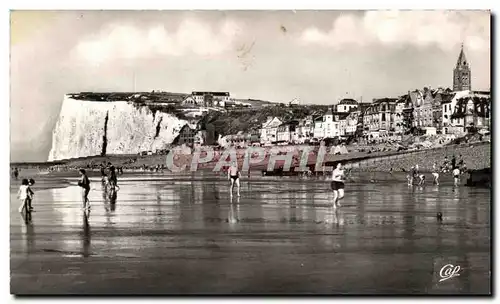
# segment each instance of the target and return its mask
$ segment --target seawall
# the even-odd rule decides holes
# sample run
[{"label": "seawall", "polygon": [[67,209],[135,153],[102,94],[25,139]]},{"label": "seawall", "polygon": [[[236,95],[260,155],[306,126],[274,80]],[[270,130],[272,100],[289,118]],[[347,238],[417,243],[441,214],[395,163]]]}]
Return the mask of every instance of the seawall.
[{"label": "seawall", "polygon": [[458,164],[461,154],[467,168],[475,170],[487,168],[491,167],[491,143],[477,143],[473,144],[451,145],[433,149],[420,150],[386,156],[377,156],[353,162],[355,171],[389,172],[390,170],[397,171],[408,170],[413,166],[418,164],[421,171],[426,172],[430,172],[435,161],[439,167],[443,164],[444,159],[447,155],[449,162],[455,156]]}]

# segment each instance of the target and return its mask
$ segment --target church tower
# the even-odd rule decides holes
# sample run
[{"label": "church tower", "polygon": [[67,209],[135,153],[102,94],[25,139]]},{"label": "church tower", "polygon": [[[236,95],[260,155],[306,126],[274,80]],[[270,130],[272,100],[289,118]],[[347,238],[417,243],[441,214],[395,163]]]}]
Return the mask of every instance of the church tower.
[{"label": "church tower", "polygon": [[469,64],[466,59],[462,44],[461,50],[458,58],[456,66],[453,73],[454,78],[453,79],[453,90],[456,91],[471,90],[471,73]]}]

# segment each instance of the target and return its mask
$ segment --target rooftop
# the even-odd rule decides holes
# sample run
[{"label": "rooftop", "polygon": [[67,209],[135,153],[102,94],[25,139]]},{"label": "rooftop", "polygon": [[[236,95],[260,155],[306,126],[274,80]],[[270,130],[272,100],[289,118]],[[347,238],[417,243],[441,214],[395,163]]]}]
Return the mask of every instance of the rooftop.
[{"label": "rooftop", "polygon": [[339,103],[339,105],[358,105],[358,102],[356,100],[352,99],[349,99],[345,98],[347,99],[342,99]]}]

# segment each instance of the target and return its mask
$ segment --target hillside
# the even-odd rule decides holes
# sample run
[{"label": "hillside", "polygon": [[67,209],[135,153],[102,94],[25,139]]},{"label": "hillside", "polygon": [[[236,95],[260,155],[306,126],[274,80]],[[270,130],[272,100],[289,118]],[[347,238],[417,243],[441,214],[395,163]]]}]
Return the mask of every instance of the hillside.
[{"label": "hillside", "polygon": [[217,135],[221,135],[236,134],[240,131],[248,132],[250,131],[259,129],[268,117],[274,116],[279,118],[283,121],[294,119],[302,119],[309,115],[313,115],[316,113],[322,113],[327,110],[327,106],[314,105],[306,106],[285,107],[284,105],[276,104],[278,105],[269,106],[258,109],[245,109],[226,112],[228,113],[218,113],[212,112],[199,121],[200,129],[207,129],[210,124]]}]

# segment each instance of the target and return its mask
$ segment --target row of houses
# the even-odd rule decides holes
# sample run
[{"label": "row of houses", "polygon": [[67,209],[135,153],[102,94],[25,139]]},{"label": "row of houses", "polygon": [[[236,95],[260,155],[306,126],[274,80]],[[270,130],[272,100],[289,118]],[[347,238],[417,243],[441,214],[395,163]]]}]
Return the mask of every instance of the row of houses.
[{"label": "row of houses", "polygon": [[309,116],[300,120],[281,121],[278,117],[269,117],[260,130],[260,144],[278,144],[284,142],[295,143],[299,144],[329,138],[355,136],[364,136],[371,138],[399,136],[415,128],[421,130],[427,134],[451,134],[460,135],[466,133],[470,127],[489,131],[491,119],[491,98],[489,92],[479,91],[462,91],[454,92],[449,89],[434,89],[425,88],[421,90],[415,90],[397,98],[386,98],[376,99],[371,103],[359,103],[351,99],[343,99],[335,107],[329,108],[323,115]]},{"label": "row of houses", "polygon": [[[491,106],[491,100],[489,92],[474,91],[462,91],[454,92],[449,89],[434,89],[425,88],[421,90],[415,90],[397,98],[384,98],[376,99],[369,103],[359,103],[352,99],[344,99],[324,113],[315,113],[304,118],[285,121],[277,117],[268,117],[259,129],[226,136],[223,140],[224,144],[242,145],[255,144],[262,145],[285,144],[300,144],[316,142],[326,138],[347,137],[352,136],[372,138],[399,136],[415,128],[420,129],[429,134],[464,134],[472,125],[476,128],[489,130],[490,126]],[[181,131],[180,143],[204,144],[204,135],[198,131],[186,128]]]},{"label": "row of houses", "polygon": [[182,101],[182,105],[185,105],[201,107],[231,108],[236,107],[251,107],[251,104],[244,99],[236,99],[231,97],[229,92],[212,92],[198,91],[194,91]]},{"label": "row of houses", "polygon": [[363,129],[366,133],[376,135],[391,133],[400,134],[414,128],[422,129],[428,134],[456,134],[465,133],[469,127],[473,126],[477,128],[490,130],[491,97],[489,92],[467,90],[454,92],[449,89],[434,89],[425,88],[421,90],[414,90],[398,98],[386,98],[374,100],[363,114]]}]

